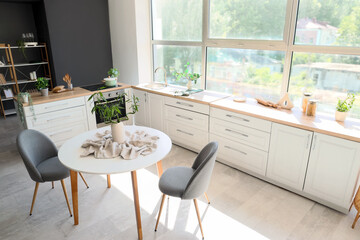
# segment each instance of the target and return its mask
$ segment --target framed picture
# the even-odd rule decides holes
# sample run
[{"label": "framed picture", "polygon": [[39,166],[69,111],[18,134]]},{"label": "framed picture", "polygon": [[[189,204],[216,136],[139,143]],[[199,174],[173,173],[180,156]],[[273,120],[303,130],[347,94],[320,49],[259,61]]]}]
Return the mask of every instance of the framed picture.
[{"label": "framed picture", "polygon": [[4,89],[4,94],[7,99],[9,98],[13,98],[14,97],[13,93],[11,89]]}]

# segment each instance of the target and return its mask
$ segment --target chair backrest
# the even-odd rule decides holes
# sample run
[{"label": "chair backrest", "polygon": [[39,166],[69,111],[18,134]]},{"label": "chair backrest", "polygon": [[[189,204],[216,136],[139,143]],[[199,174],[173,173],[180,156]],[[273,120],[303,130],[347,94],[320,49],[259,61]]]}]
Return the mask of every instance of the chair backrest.
[{"label": "chair backrest", "polygon": [[43,161],[52,157],[57,156],[57,149],[55,145],[47,136],[40,132],[33,130],[24,130],[17,136],[17,147],[20,154],[22,158],[28,172],[32,180],[39,182],[43,182],[41,175],[37,168],[38,165]]},{"label": "chair backrest", "polygon": [[191,177],[181,198],[184,199],[193,199],[198,197],[203,194],[206,190],[210,182],[211,177],[215,162],[217,152],[218,148],[218,142],[211,142],[205,146],[198,155],[193,164],[192,168],[195,170],[192,177]]}]

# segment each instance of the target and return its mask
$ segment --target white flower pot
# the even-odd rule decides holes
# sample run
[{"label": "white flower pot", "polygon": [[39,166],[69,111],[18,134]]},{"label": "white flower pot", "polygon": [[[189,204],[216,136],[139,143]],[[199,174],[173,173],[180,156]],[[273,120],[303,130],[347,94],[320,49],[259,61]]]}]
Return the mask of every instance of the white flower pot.
[{"label": "white flower pot", "polygon": [[42,96],[48,96],[48,88],[44,89],[41,89],[40,91]]},{"label": "white flower pot", "polygon": [[122,122],[115,124],[111,124],[111,129],[112,133],[113,141],[121,144],[122,143],[125,141],[125,131],[124,124]]},{"label": "white flower pot", "polygon": [[188,90],[192,90],[193,84],[193,83],[190,79],[187,84],[187,88]]},{"label": "white flower pot", "polygon": [[338,121],[344,122],[348,114],[348,112],[342,112],[336,111],[335,114],[335,120]]},{"label": "white flower pot", "polygon": [[28,103],[29,101],[29,96],[27,95],[22,95],[21,98],[22,96],[23,103]]}]

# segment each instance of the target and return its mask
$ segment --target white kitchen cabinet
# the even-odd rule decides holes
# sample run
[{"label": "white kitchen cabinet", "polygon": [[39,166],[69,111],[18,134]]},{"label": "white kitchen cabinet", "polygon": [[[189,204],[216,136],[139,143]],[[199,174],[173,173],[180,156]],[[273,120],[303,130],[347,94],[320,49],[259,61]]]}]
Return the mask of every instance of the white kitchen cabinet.
[{"label": "white kitchen cabinet", "polygon": [[354,192],[356,191],[358,181],[360,165],[360,143],[355,142],[321,134],[315,132],[308,166],[306,179],[305,181],[304,192],[346,209],[350,206]]},{"label": "white kitchen cabinet", "polygon": [[274,181],[285,185],[300,191],[304,190],[303,189],[304,182],[309,155],[313,132],[279,124],[274,123],[272,124],[271,139],[266,176]]},{"label": "white kitchen cabinet", "polygon": [[149,94],[145,91],[137,90],[138,89],[133,89],[133,93],[139,100],[138,106],[139,104],[138,110],[139,110],[134,116],[135,125],[144,126],[149,126],[149,118],[148,114],[149,114],[147,103],[147,94]]}]

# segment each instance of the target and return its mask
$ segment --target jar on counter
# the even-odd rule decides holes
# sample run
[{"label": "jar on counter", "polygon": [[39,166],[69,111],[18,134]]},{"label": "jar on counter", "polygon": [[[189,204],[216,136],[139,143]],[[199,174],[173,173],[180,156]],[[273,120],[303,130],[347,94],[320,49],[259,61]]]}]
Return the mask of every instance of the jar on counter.
[{"label": "jar on counter", "polygon": [[309,100],[312,95],[312,93],[303,93],[302,102],[302,112],[305,113],[306,113],[306,111],[308,103]]},{"label": "jar on counter", "polygon": [[316,111],[317,105],[318,100],[313,99],[309,99],[311,100],[308,100],[308,102],[306,110],[306,115],[309,116],[314,116],[316,115]]}]

